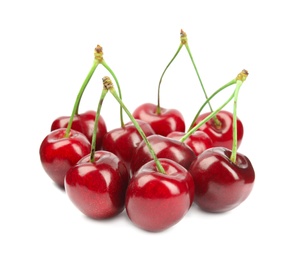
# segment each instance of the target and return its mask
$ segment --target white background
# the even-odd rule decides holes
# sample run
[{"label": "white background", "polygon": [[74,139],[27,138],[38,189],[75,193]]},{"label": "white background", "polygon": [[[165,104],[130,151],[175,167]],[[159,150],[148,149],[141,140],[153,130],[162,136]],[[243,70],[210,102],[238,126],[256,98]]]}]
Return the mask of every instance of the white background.
[{"label": "white background", "polygon": [[[28,1],[13,0],[0,2],[0,30],[1,139],[0,217],[1,259],[137,259],[269,259],[294,259],[294,217],[295,182],[294,171],[294,81],[294,15],[292,1],[187,1],[95,1]],[[157,87],[161,73],[178,48],[180,28],[187,32],[190,47],[207,92],[211,93],[232,79],[243,69],[249,70],[249,76],[243,85],[239,95],[238,114],[244,125],[245,135],[239,151],[249,157],[257,173],[254,189],[246,201],[237,208],[224,214],[204,214],[195,205],[180,222],[164,232],[151,233],[140,230],[131,223],[124,212],[114,219],[102,221],[91,220],[83,215],[72,205],[64,191],[57,188],[42,169],[39,157],[39,145],[49,131],[51,123],[57,116],[70,115],[78,91],[92,64],[94,47],[99,44],[103,47],[105,60],[115,73],[120,83],[126,107],[131,111],[144,102],[157,103]],[[188,125],[205,99],[187,53],[184,47],[165,75],[161,89],[162,107],[180,109]],[[101,78],[109,73],[100,65],[86,89],[79,111],[95,110],[102,86]],[[109,94],[104,102],[102,113],[109,130],[119,126],[119,105]],[[211,101],[214,108],[218,107],[232,92],[232,88]]]}]

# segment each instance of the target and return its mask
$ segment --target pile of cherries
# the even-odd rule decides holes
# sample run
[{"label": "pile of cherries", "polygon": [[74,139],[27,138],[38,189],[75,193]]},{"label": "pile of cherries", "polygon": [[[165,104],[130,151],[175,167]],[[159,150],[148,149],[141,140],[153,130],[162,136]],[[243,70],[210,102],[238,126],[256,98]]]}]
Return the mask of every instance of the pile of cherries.
[{"label": "pile of cherries", "polygon": [[[252,164],[246,156],[237,152],[243,137],[243,124],[237,116],[237,103],[239,90],[249,73],[245,70],[241,71],[236,77],[221,87],[208,97],[196,67],[188,45],[186,33],[181,29],[179,48],[161,76],[158,88],[158,104],[147,103],[139,106],[131,113],[123,102],[120,84],[114,73],[104,60],[101,46],[97,45],[94,52],[94,62],[77,95],[71,116],[60,116],[52,122],[51,131],[41,142],[39,152],[42,166],[52,181],[62,188],[73,203],[82,213],[93,219],[111,218],[125,211],[132,223],[141,229],[153,232],[162,231],[178,223],[186,214],[194,202],[201,210],[214,213],[229,211],[241,204],[249,195],[253,187],[255,174]],[[166,109],[160,106],[160,86],[164,74],[183,46],[187,49],[206,98],[186,132],[184,116],[176,109]],[[97,109],[79,113],[79,105],[84,92],[98,65],[103,65],[110,73],[116,84],[116,89],[110,77],[104,76],[102,90]],[[121,127],[107,131],[106,123],[100,113],[106,93],[110,93],[120,105]],[[213,110],[209,101],[223,90],[233,85],[235,88],[233,93],[218,109]],[[233,111],[223,110],[233,100]],[[123,122],[123,112],[131,119],[128,123]],[[202,111],[207,104],[211,111],[203,113]]]}]

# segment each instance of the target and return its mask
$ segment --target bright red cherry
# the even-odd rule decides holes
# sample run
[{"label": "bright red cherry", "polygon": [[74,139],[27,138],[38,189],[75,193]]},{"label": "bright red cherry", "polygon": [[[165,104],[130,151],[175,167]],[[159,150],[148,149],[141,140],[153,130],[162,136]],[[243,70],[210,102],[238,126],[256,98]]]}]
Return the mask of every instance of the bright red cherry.
[{"label": "bright red cherry", "polygon": [[[73,122],[71,128],[82,133],[86,136],[90,143],[92,142],[92,136],[95,120],[96,112],[91,110],[89,111],[84,112],[86,113],[81,113],[74,116]],[[101,148],[102,144],[102,140],[107,131],[106,123],[105,122],[102,116],[100,116],[99,119],[98,123],[98,127],[96,141],[96,150],[102,149]],[[51,126],[51,131],[52,131],[59,128],[66,128],[68,125],[70,118],[69,116],[63,116],[54,120]]]},{"label": "bright red cherry", "polygon": [[132,116],[136,119],[139,119],[149,123],[155,132],[155,133],[160,135],[167,136],[170,132],[174,131],[178,131],[185,132],[185,124],[183,116],[178,110],[174,109],[169,109],[161,108],[159,113],[157,113],[157,105],[150,103],[145,103],[135,109]]},{"label": "bright red cherry", "polygon": [[[225,110],[221,110],[216,116],[220,124],[216,124],[215,119],[211,119],[200,127],[198,130],[205,132],[211,139],[214,147],[224,147],[232,150],[233,140],[233,114],[230,112]],[[237,143],[239,148],[242,141],[243,136],[244,132],[243,125],[240,119],[237,118]],[[211,114],[208,111],[207,113],[201,114],[197,119],[194,125],[198,124],[201,121]]]},{"label": "bright red cherry", "polygon": [[39,152],[42,165],[45,171],[54,182],[61,187],[64,187],[64,178],[68,170],[74,165],[83,157],[90,153],[91,145],[85,135],[80,132],[76,131],[72,129],[69,134],[69,137],[65,137],[66,128],[60,128],[53,131],[45,137],[40,146]]},{"label": "bright red cherry", "polygon": [[181,220],[188,211],[192,203],[192,194],[194,191],[194,185],[191,174],[183,167],[177,163],[169,159],[163,158],[159,159],[165,171],[165,174],[158,171],[155,162],[151,161],[142,166],[138,173],[132,177],[128,186],[126,194],[126,201],[125,205],[127,214],[131,221],[137,226],[142,229],[153,232],[161,231],[171,227]]},{"label": "bright red cherry", "polygon": [[205,211],[212,212],[223,212],[231,210],[241,204],[249,195],[253,187],[255,178],[255,173],[252,165],[249,159],[244,155],[237,152],[236,161],[234,164],[230,159],[231,155],[231,150],[223,147],[214,147],[205,151],[196,158],[192,163],[189,170],[194,180],[195,186],[195,196],[194,201],[199,207]]},{"label": "bright red cherry", "polygon": [[82,158],[76,165],[69,169],[64,180],[66,192],[70,199],[77,208],[88,217],[96,219],[103,219],[112,217],[117,215],[123,211],[125,207],[125,195],[129,179],[129,174],[126,167],[123,162],[121,162],[117,156],[107,151],[96,151],[94,155],[94,160],[92,163],[90,155],[88,155]]},{"label": "bright red cherry", "polygon": [[[167,158],[172,160],[178,163],[184,167],[184,168],[188,169],[191,163],[196,157],[195,153],[189,146],[184,143],[177,140],[160,135],[154,134],[156,135],[151,135],[147,137],[147,138],[153,149],[155,153],[158,158]],[[130,166],[131,174],[134,175],[138,171],[141,166],[150,161],[154,159],[153,158],[144,141],[142,141],[135,150],[131,162]]]},{"label": "bright red cherry", "polygon": [[[124,125],[125,126],[120,128],[114,129],[106,133],[103,139],[102,148],[113,153],[117,155],[122,162],[124,162],[128,169],[129,169],[133,153],[135,149],[143,139],[142,138],[134,124],[131,122],[129,122]],[[149,136],[156,133],[154,131],[151,127],[147,122],[140,120],[136,120],[139,125],[146,136]]]},{"label": "bright red cherry", "polygon": [[[192,149],[197,156],[203,152],[204,151],[212,147],[212,141],[211,139],[205,132],[201,131],[196,131],[188,137],[184,142],[185,143]],[[173,131],[175,132],[172,132],[166,137],[178,140],[182,141],[181,140],[181,138],[186,134],[183,132],[179,132]]]}]

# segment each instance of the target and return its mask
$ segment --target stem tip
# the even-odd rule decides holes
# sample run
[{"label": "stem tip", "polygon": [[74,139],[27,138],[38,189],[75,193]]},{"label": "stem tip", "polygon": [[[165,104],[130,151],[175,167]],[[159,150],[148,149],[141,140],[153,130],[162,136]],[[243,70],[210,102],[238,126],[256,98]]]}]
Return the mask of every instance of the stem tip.
[{"label": "stem tip", "polygon": [[240,81],[244,82],[249,74],[247,70],[244,69],[237,75],[236,80],[242,80]]},{"label": "stem tip", "polygon": [[98,44],[94,50],[94,55],[95,59],[99,61],[100,62],[104,61],[103,60],[103,48],[99,45]]},{"label": "stem tip", "polygon": [[187,35],[181,28],[180,37],[181,42],[183,45],[187,44]]},{"label": "stem tip", "polygon": [[113,88],[113,84],[110,78],[111,77],[106,76],[105,75],[102,79],[104,87],[109,90],[111,88]]}]

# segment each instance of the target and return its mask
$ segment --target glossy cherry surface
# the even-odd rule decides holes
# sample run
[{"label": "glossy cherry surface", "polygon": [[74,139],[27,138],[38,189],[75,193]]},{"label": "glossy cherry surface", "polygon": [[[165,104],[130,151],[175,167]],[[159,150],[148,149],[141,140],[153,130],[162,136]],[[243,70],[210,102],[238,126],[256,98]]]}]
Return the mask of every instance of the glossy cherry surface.
[{"label": "glossy cherry surface", "polygon": [[155,133],[160,135],[167,136],[170,132],[174,131],[178,131],[185,132],[185,122],[182,114],[178,110],[174,109],[169,109],[161,108],[160,114],[156,114],[157,107],[155,104],[149,103],[145,103],[135,109],[133,113],[134,118],[142,120],[148,122],[151,126],[155,132]]},{"label": "glossy cherry surface", "polygon": [[116,155],[107,151],[96,151],[94,157],[95,158],[94,162],[90,162],[90,154],[84,157],[74,166],[67,172],[65,179],[65,190],[70,199],[80,211],[90,218],[99,219],[109,218],[119,214],[124,210],[126,189],[129,181],[129,174],[125,165],[119,159]]},{"label": "glossy cherry surface", "polygon": [[164,230],[174,225],[181,220],[188,211],[192,203],[192,194],[194,190],[194,185],[191,174],[183,167],[177,163],[171,160],[163,158],[158,159],[165,170],[165,174],[161,173],[158,171],[154,161],[151,161],[142,166],[138,173],[132,177],[128,186],[126,194],[126,211],[128,216],[133,223],[140,228],[149,231],[156,232]]},{"label": "glossy cherry surface", "polygon": [[[211,138],[214,147],[224,147],[230,149],[232,149],[233,139],[233,114],[230,112],[225,110],[221,110],[216,116],[221,124],[220,127],[216,125],[213,119],[211,119],[198,129],[204,132]],[[243,136],[244,132],[243,125],[240,119],[237,119],[237,141],[238,147],[239,147],[242,141]],[[195,123],[195,125],[201,121],[209,115],[210,115],[209,111],[208,113],[201,114],[198,118]]]},{"label": "glossy cherry surface", "polygon": [[[178,163],[184,167],[184,168],[188,169],[191,163],[196,157],[195,153],[189,146],[184,143],[177,140],[160,135],[154,134],[156,135],[151,135],[147,137],[147,138],[151,145],[155,153],[158,158],[167,158],[172,160]],[[154,159],[153,158],[145,142],[143,140],[135,150],[132,158],[130,166],[131,174],[134,175],[138,171],[141,166],[150,161]]]},{"label": "glossy cherry surface", "polygon": [[234,163],[230,160],[231,150],[223,147],[214,147],[205,151],[196,158],[192,163],[189,170],[194,180],[195,186],[195,195],[194,202],[202,209],[209,212],[223,212],[231,210],[241,204],[249,195],[253,187],[255,178],[255,173],[252,165],[249,159],[244,154],[237,153],[236,163]]},{"label": "glossy cherry surface", "polygon": [[65,137],[66,128],[60,128],[53,131],[48,135],[44,139],[41,144],[39,150],[40,159],[43,167],[45,171],[54,182],[60,186],[64,188],[64,178],[68,170],[74,165],[83,157],[89,153],[91,149],[91,145],[85,135],[80,132],[71,129],[69,137]]},{"label": "glossy cherry surface", "polygon": [[[102,148],[115,154],[119,157],[120,160],[124,162],[128,169],[129,169],[133,153],[135,149],[143,139],[136,128],[132,122],[127,122],[123,128],[114,129],[106,133],[103,139]],[[156,133],[154,131],[151,127],[147,122],[140,120],[136,120],[139,125],[147,137],[151,135]]]},{"label": "glossy cherry surface", "polygon": [[[192,149],[197,156],[203,152],[204,151],[212,147],[213,145],[211,138],[204,132],[202,131],[196,131],[188,137],[184,142],[185,143]],[[179,140],[186,134],[183,132],[179,132],[173,131],[175,132],[171,132],[167,137],[178,140]]]},{"label": "glossy cherry surface", "polygon": [[[84,112],[75,116],[73,120],[72,126],[71,128],[82,133],[86,136],[90,143],[92,142],[92,135],[94,127],[96,112],[91,110]],[[97,150],[101,149],[103,136],[106,134],[107,130],[106,124],[102,116],[99,117],[98,125],[98,129],[96,137],[96,150]],[[51,131],[52,131],[59,128],[66,128],[71,117],[67,116],[63,116],[54,120],[51,126]]]}]

